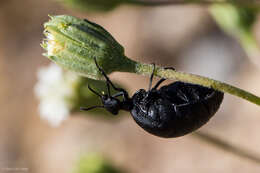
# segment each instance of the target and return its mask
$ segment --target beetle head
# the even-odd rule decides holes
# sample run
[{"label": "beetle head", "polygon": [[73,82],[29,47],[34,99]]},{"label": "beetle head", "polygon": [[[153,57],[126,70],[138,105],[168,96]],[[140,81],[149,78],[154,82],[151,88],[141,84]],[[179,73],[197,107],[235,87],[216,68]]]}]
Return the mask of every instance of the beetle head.
[{"label": "beetle head", "polygon": [[102,95],[101,98],[103,105],[104,108],[109,112],[115,115],[117,115],[119,111],[121,108],[121,101],[118,99],[114,97],[110,96],[109,97],[106,93],[105,95]]}]

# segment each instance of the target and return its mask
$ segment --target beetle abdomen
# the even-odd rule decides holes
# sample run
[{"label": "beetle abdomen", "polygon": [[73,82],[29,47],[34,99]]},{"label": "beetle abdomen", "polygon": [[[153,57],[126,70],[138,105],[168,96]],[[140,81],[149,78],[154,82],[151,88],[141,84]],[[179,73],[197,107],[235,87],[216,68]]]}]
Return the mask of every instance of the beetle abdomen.
[{"label": "beetle abdomen", "polygon": [[[131,113],[136,123],[140,125],[143,129],[154,135],[167,138],[174,137],[182,136],[191,132],[199,128],[203,125],[208,122],[211,117],[215,114],[219,107],[223,99],[224,93],[198,85],[187,83],[179,82],[175,82],[169,85],[164,86],[158,90],[150,91],[147,92],[142,89],[133,96],[133,103],[134,105]],[[151,97],[147,97],[148,93],[153,95]]]}]

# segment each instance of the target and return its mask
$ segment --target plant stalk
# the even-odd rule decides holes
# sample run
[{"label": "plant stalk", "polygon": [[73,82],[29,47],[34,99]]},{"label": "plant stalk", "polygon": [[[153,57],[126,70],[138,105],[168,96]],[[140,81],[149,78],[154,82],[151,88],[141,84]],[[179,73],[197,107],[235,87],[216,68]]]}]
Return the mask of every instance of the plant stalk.
[{"label": "plant stalk", "polygon": [[[251,93],[231,85],[212,79],[198,75],[183,72],[172,70],[167,69],[167,70],[162,67],[156,66],[155,72],[155,76],[157,76],[161,78],[171,79],[200,85],[220,91],[231,94],[249,101],[257,105],[260,105],[260,97],[257,96]],[[153,69],[153,65],[149,64],[137,63],[135,69],[135,73],[145,75],[149,75],[151,74]]]}]

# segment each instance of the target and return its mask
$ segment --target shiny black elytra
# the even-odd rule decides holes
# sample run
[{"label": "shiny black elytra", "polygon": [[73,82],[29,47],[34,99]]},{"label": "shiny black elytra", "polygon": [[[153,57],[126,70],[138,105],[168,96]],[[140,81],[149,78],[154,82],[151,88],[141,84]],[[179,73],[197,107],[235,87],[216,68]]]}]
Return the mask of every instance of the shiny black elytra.
[{"label": "shiny black elytra", "polygon": [[[216,112],[220,106],[224,96],[223,93],[216,90],[193,84],[180,82],[175,82],[157,89],[159,86],[165,79],[163,78],[157,82],[157,84],[151,89],[155,67],[152,73],[150,79],[149,87],[148,91],[141,89],[138,91],[130,98],[124,89],[115,87],[103,70],[100,68],[95,59],[96,66],[106,79],[107,90],[108,94],[100,94],[95,91],[89,86],[88,86],[90,90],[101,98],[103,105],[101,106],[95,106],[88,108],[80,108],[86,111],[96,108],[103,108],[115,115],[121,110],[129,111],[136,123],[148,132],[154,135],[167,138],[183,136],[196,130],[209,121],[209,120]],[[110,84],[114,90],[119,92],[111,96]],[[122,102],[116,97],[122,96]]]}]

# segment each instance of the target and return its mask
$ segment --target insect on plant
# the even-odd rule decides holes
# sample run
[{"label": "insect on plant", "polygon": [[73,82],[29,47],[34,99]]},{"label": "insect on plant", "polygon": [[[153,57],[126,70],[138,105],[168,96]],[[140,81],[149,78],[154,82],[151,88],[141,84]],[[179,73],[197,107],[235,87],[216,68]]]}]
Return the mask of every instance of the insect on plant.
[{"label": "insect on plant", "polygon": [[[89,86],[88,87],[93,93],[100,97],[103,105],[80,109],[87,111],[96,108],[103,108],[116,116],[120,110],[124,110],[130,112],[133,118],[138,125],[151,134],[161,137],[167,138],[183,136],[196,130],[208,122],[211,117],[216,113],[219,108],[224,96],[224,93],[216,90],[198,85],[178,81],[161,87],[160,89],[157,89],[161,83],[167,79],[162,78],[152,88],[152,83],[155,71],[155,64],[153,70],[153,71],[150,77],[150,83],[147,91],[143,89],[138,90],[132,97],[129,97],[128,92],[122,88],[119,88],[114,85],[105,73],[103,69],[99,66],[96,59],[94,59],[97,67],[106,80],[107,94],[100,94]],[[115,90],[119,92],[111,96],[110,86]],[[122,96],[122,101],[117,97]]]}]

